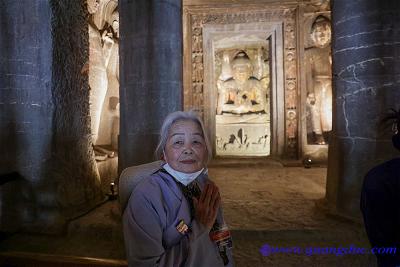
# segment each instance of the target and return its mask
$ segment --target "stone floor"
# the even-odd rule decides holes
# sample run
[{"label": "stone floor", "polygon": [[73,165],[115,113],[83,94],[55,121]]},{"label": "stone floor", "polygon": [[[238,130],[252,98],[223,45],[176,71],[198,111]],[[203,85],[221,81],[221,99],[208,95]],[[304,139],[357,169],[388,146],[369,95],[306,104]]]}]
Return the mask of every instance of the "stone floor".
[{"label": "stone floor", "polygon": [[[325,193],[326,173],[326,168],[315,168],[307,169],[299,167],[283,167],[278,164],[271,164],[262,166],[257,165],[244,167],[216,166],[210,168],[210,176],[219,185],[222,197],[225,217],[231,228],[234,241],[234,256],[237,267],[277,266],[287,267],[294,266],[376,266],[374,257],[370,255],[337,255],[314,251],[318,248],[331,248],[356,246],[368,248],[369,245],[362,225],[324,214],[314,203],[323,198]],[[28,235],[16,234],[7,238],[0,243],[0,251],[19,251],[51,254],[113,259],[125,259],[118,202],[110,201],[97,208],[92,212],[76,220],[70,224],[67,236],[58,236]],[[267,244],[275,248],[280,248],[281,253],[273,253],[268,256],[262,256],[259,249]],[[303,251],[294,254],[282,249],[297,247]]]},{"label": "stone floor", "polygon": [[[369,244],[362,225],[345,220],[340,218],[329,216],[316,207],[316,202],[321,201],[325,195],[326,175],[326,168],[312,168],[268,166],[263,167],[255,166],[247,168],[211,168],[210,173],[220,187],[223,203],[225,217],[233,232],[235,248],[234,253],[237,266],[280,266],[284,267],[295,266],[376,266],[374,257],[370,255],[351,255],[337,256],[333,254],[313,253],[311,249],[324,248],[331,248],[355,246],[368,248]],[[299,247],[303,252],[299,254],[295,253],[273,253],[268,256],[262,256],[259,249],[266,244],[281,251],[285,248]]]}]

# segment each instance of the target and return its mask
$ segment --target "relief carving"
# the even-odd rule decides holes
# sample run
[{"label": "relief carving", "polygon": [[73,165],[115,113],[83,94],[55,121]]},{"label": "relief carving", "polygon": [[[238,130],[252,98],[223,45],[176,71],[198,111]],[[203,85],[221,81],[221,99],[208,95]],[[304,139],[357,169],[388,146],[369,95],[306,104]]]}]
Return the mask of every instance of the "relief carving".
[{"label": "relief carving", "polygon": [[326,17],[318,16],[313,23],[311,31],[311,38],[313,42],[313,46],[307,48],[305,52],[307,67],[307,125],[307,139],[309,144],[317,144],[322,145],[328,142],[327,138],[328,134],[332,129],[332,89],[331,58],[330,46],[331,38],[331,33],[330,22]]},{"label": "relief carving", "polygon": [[305,12],[315,12],[328,11],[330,8],[330,0],[311,0],[309,5],[306,5],[305,8]]},{"label": "relief carving", "polygon": [[192,31],[193,32],[192,41],[193,52],[194,52],[198,53],[202,51],[203,43],[202,44],[202,39],[201,28],[199,27],[194,27]]},{"label": "relief carving", "polygon": [[203,82],[204,69],[203,64],[203,60],[201,55],[196,55],[195,57],[194,55],[192,70],[193,70],[192,79],[193,82]]},{"label": "relief carving", "polygon": [[288,49],[292,49],[295,47],[295,43],[296,39],[295,38],[296,36],[294,26],[292,23],[287,23],[285,26],[285,47]]},{"label": "relief carving", "polygon": [[293,139],[296,138],[297,134],[297,124],[296,115],[297,115],[295,110],[289,110],[287,113],[287,135],[289,139]]},{"label": "relief carving", "polygon": [[286,105],[287,109],[295,109],[297,105],[297,95],[295,91],[293,90],[287,90],[286,101]]},{"label": "relief carving", "polygon": [[[196,84],[195,83],[194,88],[193,100],[196,106],[198,106],[202,107],[204,102],[203,99],[203,85],[201,84]],[[203,110],[202,108],[201,110]]]},{"label": "relief carving", "polygon": [[291,50],[287,50],[286,57],[286,78],[288,79],[292,79],[296,77],[297,75],[297,69],[295,57],[295,51]]},{"label": "relief carving", "polygon": [[293,80],[288,80],[287,83],[286,88],[290,91],[295,90],[296,88],[296,82]]},{"label": "relief carving", "polygon": [[222,65],[222,69],[220,77],[225,78],[229,70],[232,69],[232,76],[225,80],[219,79],[217,83],[218,93],[217,114],[222,114],[223,112],[227,112],[237,114],[251,113],[264,111],[268,113],[266,102],[267,102],[266,95],[266,88],[263,88],[260,80],[252,76],[251,76],[253,68],[252,64],[247,54],[243,51],[239,51],[232,60],[231,68],[226,67],[229,59],[224,54],[224,62]]},{"label": "relief carving", "polygon": [[256,156],[265,156],[270,154],[270,131],[269,116],[266,114],[253,114],[239,115],[227,114],[225,115],[217,115],[216,147],[217,155]]}]

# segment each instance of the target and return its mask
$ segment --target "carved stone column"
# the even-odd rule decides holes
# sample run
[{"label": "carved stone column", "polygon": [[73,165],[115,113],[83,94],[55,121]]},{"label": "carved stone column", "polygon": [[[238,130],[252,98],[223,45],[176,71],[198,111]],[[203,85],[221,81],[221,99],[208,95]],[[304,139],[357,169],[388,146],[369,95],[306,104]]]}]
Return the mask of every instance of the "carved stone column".
[{"label": "carved stone column", "polygon": [[333,38],[332,44],[334,93],[333,102],[333,130],[332,141],[329,147],[329,159],[327,185],[327,200],[331,207],[340,214],[355,218],[360,218],[359,204],[360,192],[363,179],[367,171],[380,162],[390,159],[396,155],[396,151],[392,146],[388,135],[383,135],[379,126],[380,121],[389,108],[398,108],[400,103],[399,77],[400,61],[400,36],[398,15],[400,11],[400,6],[397,0],[377,1],[373,0],[357,1],[337,0],[332,2],[332,16]]},{"label": "carved stone column", "polygon": [[120,15],[120,73],[121,121],[119,151],[119,169],[121,170],[129,166],[148,162],[154,159],[153,155],[158,139],[158,134],[162,121],[168,113],[182,109],[182,13],[180,0],[139,0],[135,1],[121,0],[119,5]]}]

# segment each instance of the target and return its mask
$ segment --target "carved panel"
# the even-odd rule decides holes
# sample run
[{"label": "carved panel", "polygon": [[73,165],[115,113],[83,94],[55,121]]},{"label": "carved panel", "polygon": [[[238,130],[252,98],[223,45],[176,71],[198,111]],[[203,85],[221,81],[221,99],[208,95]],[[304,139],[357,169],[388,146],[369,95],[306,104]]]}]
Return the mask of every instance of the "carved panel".
[{"label": "carved panel", "polygon": [[[211,107],[204,107],[204,73],[205,69],[204,62],[204,38],[203,33],[204,25],[211,24],[216,25],[257,23],[282,21],[283,27],[282,44],[283,42],[283,60],[284,69],[283,73],[284,81],[282,85],[278,90],[282,90],[285,99],[281,100],[284,106],[282,114],[275,114],[279,120],[288,121],[283,123],[284,128],[282,133],[277,133],[285,136],[283,144],[274,145],[284,147],[282,151],[275,149],[275,154],[281,155],[285,153],[293,158],[297,157],[298,145],[298,120],[297,103],[298,87],[297,83],[298,79],[298,72],[297,68],[298,62],[296,21],[297,7],[292,5],[268,7],[263,6],[254,7],[231,8],[227,14],[227,9],[217,8],[192,8],[186,7],[184,11],[186,18],[184,23],[185,31],[187,35],[184,41],[185,51],[185,63],[184,68],[190,68],[190,71],[185,70],[184,105],[184,110],[195,109],[206,115],[206,110]],[[271,99],[273,105],[281,105],[275,102],[279,100],[278,99]],[[222,141],[215,140],[218,144]],[[288,118],[289,110],[291,118]],[[206,122],[208,118],[203,118]],[[188,60],[190,57],[190,66]],[[240,130],[244,132],[245,128]]]},{"label": "carved panel", "polygon": [[238,156],[242,155],[247,156],[267,156],[270,152],[270,131],[269,116],[266,114],[252,114],[248,115],[217,115],[216,124],[217,129],[216,140],[216,151],[217,155],[233,155]]}]

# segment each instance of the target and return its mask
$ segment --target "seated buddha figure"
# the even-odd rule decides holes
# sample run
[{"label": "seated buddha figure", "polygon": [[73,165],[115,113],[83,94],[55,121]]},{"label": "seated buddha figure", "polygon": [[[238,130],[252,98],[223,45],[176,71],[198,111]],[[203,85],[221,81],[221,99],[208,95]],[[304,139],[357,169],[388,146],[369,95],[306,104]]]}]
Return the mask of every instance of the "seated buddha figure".
[{"label": "seated buddha figure", "polygon": [[266,109],[266,92],[262,87],[262,83],[256,78],[251,76],[252,72],[252,65],[248,55],[243,51],[241,51],[236,54],[231,63],[232,69],[232,77],[224,81],[220,79],[217,83],[218,93],[217,110],[217,114],[228,113],[240,114],[261,112]]}]

